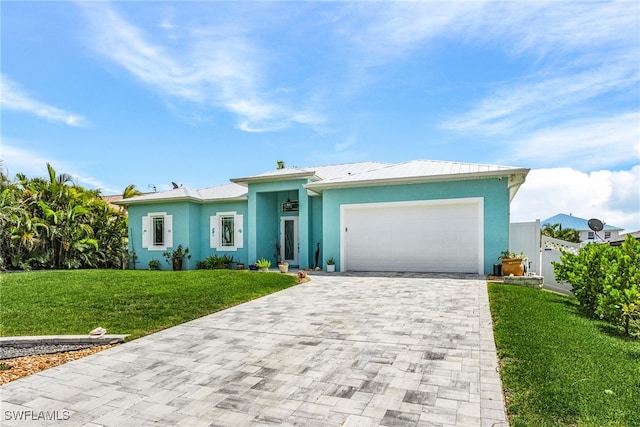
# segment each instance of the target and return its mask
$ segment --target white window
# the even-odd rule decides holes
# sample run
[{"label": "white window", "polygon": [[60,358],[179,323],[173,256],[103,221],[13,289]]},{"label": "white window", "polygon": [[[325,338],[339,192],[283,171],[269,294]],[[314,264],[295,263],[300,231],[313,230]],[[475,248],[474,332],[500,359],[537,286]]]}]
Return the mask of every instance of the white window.
[{"label": "white window", "polygon": [[155,212],[142,217],[142,247],[152,251],[163,251],[173,246],[172,233],[172,215],[169,215],[165,212]]},{"label": "white window", "polygon": [[235,251],[243,246],[243,215],[232,212],[221,212],[216,215],[210,217],[210,247],[220,251]]},{"label": "white window", "polygon": [[605,231],[604,235],[605,239],[610,239],[611,237],[611,232],[609,231]]},{"label": "white window", "polygon": [[591,231],[589,232],[588,233],[588,240],[594,240],[595,238],[595,233]]}]

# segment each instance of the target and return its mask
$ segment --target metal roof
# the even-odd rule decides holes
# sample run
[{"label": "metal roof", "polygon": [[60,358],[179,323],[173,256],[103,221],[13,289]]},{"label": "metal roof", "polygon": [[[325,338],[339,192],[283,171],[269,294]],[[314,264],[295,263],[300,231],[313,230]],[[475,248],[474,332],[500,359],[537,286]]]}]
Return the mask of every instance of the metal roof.
[{"label": "metal roof", "polygon": [[188,200],[197,202],[212,201],[243,200],[247,198],[247,191],[246,187],[233,183],[226,184],[207,188],[200,190],[195,190],[183,187],[162,192],[147,193],[143,195],[121,200],[113,203],[121,205],[141,204],[158,201],[163,201],[167,202]]},{"label": "metal roof", "polygon": [[232,182],[245,185],[251,182],[282,180],[288,180],[304,178],[308,178],[314,181],[323,181],[362,172],[374,170],[390,165],[389,163],[373,162],[360,162],[358,163],[352,163],[301,168],[295,167],[288,167],[246,177],[230,179]]},{"label": "metal roof", "polygon": [[378,167],[366,170],[352,171],[324,179],[320,182],[310,184],[309,187],[318,187],[341,183],[352,183],[368,181],[400,180],[407,179],[434,177],[443,178],[447,176],[472,175],[476,175],[486,173],[524,171],[524,169],[505,166],[427,160],[412,160],[414,161],[396,164],[378,164]]},{"label": "metal roof", "polygon": [[[588,220],[571,215],[564,214],[560,213],[543,221],[541,221],[541,225],[549,224],[550,225],[560,224],[560,226],[564,229],[570,228],[579,231],[589,231],[591,230],[588,225]],[[622,230],[622,228],[610,225],[605,223],[603,230]]]},{"label": "metal roof", "polygon": [[332,188],[442,181],[506,176],[509,180],[510,199],[512,199],[528,173],[530,169],[506,166],[430,160],[415,160],[397,164],[378,162],[362,162],[301,168],[295,167],[284,168],[246,177],[232,179],[230,184],[206,188],[202,190],[193,190],[181,187],[167,192],[151,193],[120,201],[118,204],[125,205],[158,201],[172,201],[189,200],[198,202],[247,199],[247,185],[252,182],[265,182],[303,179],[309,181],[304,187],[315,193],[320,193],[323,189]]}]

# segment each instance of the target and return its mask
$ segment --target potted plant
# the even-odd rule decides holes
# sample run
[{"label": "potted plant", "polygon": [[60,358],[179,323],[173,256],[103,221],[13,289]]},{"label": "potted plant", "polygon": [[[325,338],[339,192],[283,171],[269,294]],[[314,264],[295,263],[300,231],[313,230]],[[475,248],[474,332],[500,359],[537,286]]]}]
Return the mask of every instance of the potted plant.
[{"label": "potted plant", "polygon": [[289,265],[287,262],[282,262],[278,264],[278,267],[281,273],[288,273],[288,269]]},{"label": "potted plant", "polygon": [[326,259],[327,267],[327,272],[335,272],[335,260],[333,257],[329,257],[331,258]]},{"label": "potted plant", "polygon": [[189,248],[183,248],[181,244],[173,251],[167,251],[162,254],[166,259],[167,263],[171,264],[174,271],[182,270],[183,258],[191,259],[191,255],[189,253]]},{"label": "potted plant", "polygon": [[512,275],[517,276],[522,276],[524,273],[524,265],[522,262],[525,257],[524,253],[518,254],[508,251],[503,251],[498,258],[502,263],[502,272],[503,276],[508,276]]},{"label": "potted plant", "polygon": [[271,267],[271,262],[265,258],[260,258],[262,259],[257,260],[255,264],[260,270],[261,271],[269,271],[270,265]]},{"label": "potted plant", "polygon": [[151,259],[148,263],[149,270],[159,270],[160,268],[160,261],[159,261],[155,259]]}]

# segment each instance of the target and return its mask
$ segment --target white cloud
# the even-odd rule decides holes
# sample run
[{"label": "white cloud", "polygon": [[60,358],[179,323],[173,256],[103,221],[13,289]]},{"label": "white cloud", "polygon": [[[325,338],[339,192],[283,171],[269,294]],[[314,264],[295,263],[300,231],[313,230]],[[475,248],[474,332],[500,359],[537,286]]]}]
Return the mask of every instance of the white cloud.
[{"label": "white cloud", "polygon": [[511,205],[511,222],[532,221],[536,219],[543,220],[559,213],[571,214],[584,218],[598,218],[608,224],[624,228],[627,232],[640,230],[640,164],[628,170],[616,171],[605,170],[586,173],[570,168],[536,169],[532,170]]},{"label": "white cloud", "polygon": [[3,138],[0,147],[0,158],[4,161],[3,166],[7,168],[11,177],[18,173],[22,173],[30,177],[40,176],[43,177],[48,176],[46,163],[54,163],[53,161],[37,152],[23,149],[7,143],[7,138]]},{"label": "white cloud", "polygon": [[506,145],[505,159],[500,160],[504,163],[543,165],[549,166],[564,165],[575,167],[584,170],[592,170],[640,161],[640,113],[629,113],[613,117],[580,119],[555,127],[551,127],[534,132],[524,138],[518,139]]},{"label": "white cloud", "polygon": [[480,101],[478,106],[470,111],[443,123],[443,127],[454,130],[478,132],[486,134],[508,134],[516,129],[524,127],[531,128],[540,123],[554,121],[557,117],[570,116],[574,113],[572,106],[592,99],[607,92],[629,88],[639,81],[638,66],[632,61],[619,64],[606,64],[595,69],[572,73],[563,70],[561,75],[549,76],[545,73],[530,77],[524,81],[511,82],[500,85],[492,94]]},{"label": "white cloud", "polygon": [[[294,106],[264,89],[263,53],[238,30],[234,32],[208,31],[195,28],[190,31],[190,39],[177,47],[154,42],[142,29],[124,19],[114,8],[104,3],[80,3],[89,18],[95,35],[93,43],[95,49],[165,97],[202,106],[211,106],[229,111],[238,117],[238,128],[250,132],[261,132],[285,128],[295,124],[314,124],[323,120],[312,111],[301,111],[300,106]],[[162,24],[167,28],[168,22]]]},{"label": "white cloud", "polygon": [[51,164],[58,174],[66,173],[72,176],[74,182],[87,188],[94,188],[101,189],[105,194],[110,193],[121,193],[123,189],[117,190],[109,188],[101,181],[92,177],[78,172],[76,166],[70,164],[66,161],[34,151],[17,147],[19,141],[12,140],[8,142],[7,138],[3,138],[0,147],[0,158],[3,162],[3,166],[7,169],[11,178],[14,178],[17,173],[21,173],[30,178],[39,177],[48,178],[47,163]]},{"label": "white cloud", "polygon": [[49,121],[63,123],[70,126],[83,126],[87,123],[83,116],[68,112],[35,99],[7,76],[3,74],[0,77],[0,84],[2,88],[2,95],[0,98],[0,104],[3,109],[30,113]]},{"label": "white cloud", "polygon": [[485,87],[475,87],[477,92],[469,92],[469,105],[458,114],[445,121],[442,126],[449,130],[488,135],[521,135],[564,119],[572,119],[583,114],[598,115],[603,106],[594,104],[604,96],[613,94],[637,107],[637,88],[640,81],[640,64],[637,59],[640,52],[637,31],[640,20],[640,2],[537,2],[385,2],[372,9],[369,4],[351,5],[339,20],[340,26],[338,32],[353,49],[350,60],[359,71],[355,73],[360,87],[367,82],[367,66],[396,62],[420,48],[427,64],[429,49],[436,50],[452,39],[461,40],[480,49],[488,45],[493,54],[501,51],[504,56],[513,58],[514,66],[532,69],[527,76],[514,79],[509,77]]},{"label": "white cloud", "polygon": [[343,152],[355,144],[356,144],[357,139],[357,135],[353,134],[348,137],[341,143],[336,144],[334,145],[334,149],[338,152]]}]

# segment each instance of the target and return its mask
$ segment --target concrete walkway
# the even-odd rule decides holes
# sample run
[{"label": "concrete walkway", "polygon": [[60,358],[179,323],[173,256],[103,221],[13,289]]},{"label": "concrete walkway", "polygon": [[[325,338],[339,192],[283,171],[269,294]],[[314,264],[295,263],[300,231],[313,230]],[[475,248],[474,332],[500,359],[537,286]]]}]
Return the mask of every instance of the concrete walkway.
[{"label": "concrete walkway", "polygon": [[507,426],[488,304],[486,281],[480,276],[457,278],[406,275],[401,277],[315,275],[311,282],[166,330],[8,384],[0,388],[2,425],[121,426],[230,426],[261,425],[338,426]]}]

